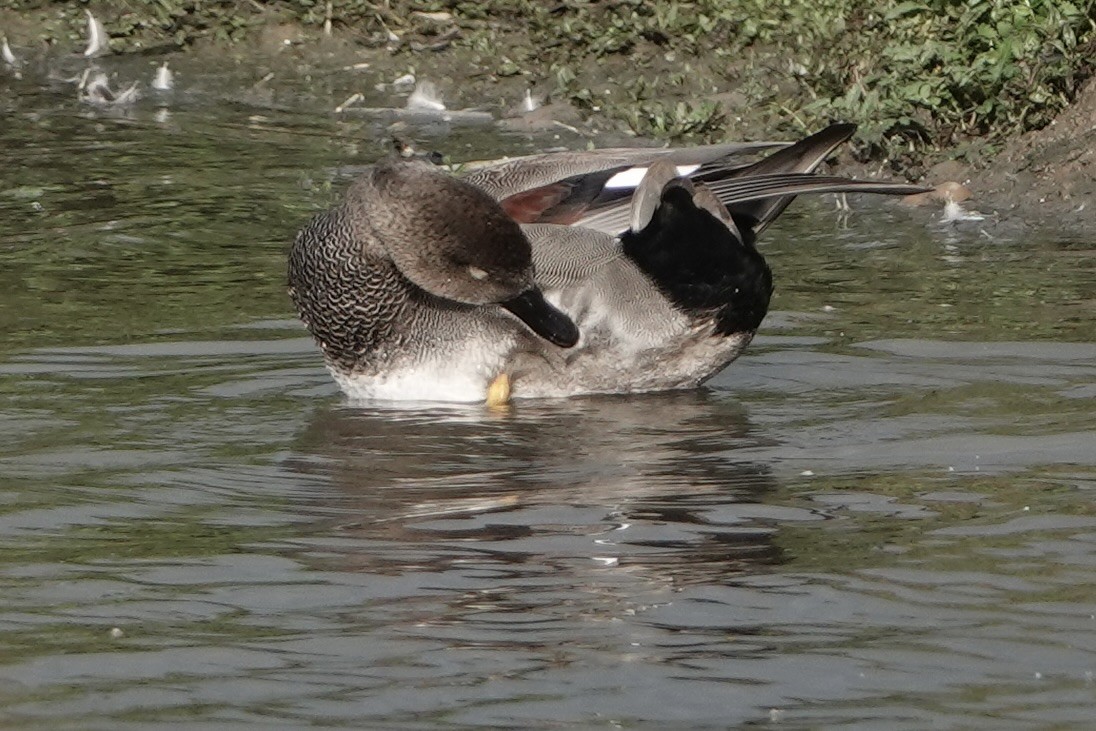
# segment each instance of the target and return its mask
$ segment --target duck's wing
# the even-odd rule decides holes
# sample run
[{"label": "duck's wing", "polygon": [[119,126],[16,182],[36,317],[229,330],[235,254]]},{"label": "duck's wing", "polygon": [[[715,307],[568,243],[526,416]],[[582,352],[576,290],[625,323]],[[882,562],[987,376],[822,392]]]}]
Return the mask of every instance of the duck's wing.
[{"label": "duck's wing", "polygon": [[668,157],[679,166],[694,166],[698,171],[718,162],[722,168],[733,159],[739,167],[747,166],[756,160],[759,153],[788,146],[788,142],[763,141],[726,143],[685,148],[613,148],[540,154],[477,164],[463,177],[466,181],[478,186],[499,200],[575,176],[597,173],[612,169],[617,173],[621,167],[645,166],[658,159]]},{"label": "duck's wing", "polygon": [[508,160],[472,170],[463,178],[490,194],[520,223],[571,223],[587,209],[600,207],[629,196],[653,162],[660,159],[668,159],[676,165],[679,175],[706,174],[721,170],[743,169],[756,162],[760,153],[786,146],[781,142],[757,142],[753,143],[730,143],[681,149],[663,148],[622,148],[537,155]]},{"label": "duck's wing", "polygon": [[[901,195],[923,192],[926,188],[900,183],[885,183],[829,177],[812,181],[812,172],[831,151],[851,136],[856,126],[848,124],[835,124],[794,144],[757,143],[720,145],[680,150],[664,150],[662,157],[651,157],[651,151],[604,151],[601,157],[592,153],[563,153],[562,165],[552,165],[555,155],[524,158],[512,172],[493,167],[491,175],[529,175],[523,185],[496,187],[492,193],[511,216],[523,223],[550,223],[574,225],[616,235],[628,230],[633,209],[632,198],[649,166],[661,159],[668,160],[676,167],[675,175],[707,185],[740,224],[758,234],[781,213],[797,193],[862,192]],[[754,154],[774,147],[781,148],[757,162],[748,162]],[[471,179],[481,185],[494,185],[489,177]],[[581,169],[577,165],[596,163],[605,167]],[[559,172],[570,173],[569,177],[553,178]],[[527,186],[518,192],[500,193],[505,190],[515,190]]]}]

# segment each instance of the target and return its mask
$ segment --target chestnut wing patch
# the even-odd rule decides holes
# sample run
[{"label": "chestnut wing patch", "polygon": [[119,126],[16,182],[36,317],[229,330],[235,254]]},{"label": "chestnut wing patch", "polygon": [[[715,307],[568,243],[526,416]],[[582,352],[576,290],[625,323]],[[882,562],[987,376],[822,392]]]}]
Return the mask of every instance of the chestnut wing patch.
[{"label": "chestnut wing patch", "polygon": [[589,213],[617,203],[632,196],[632,189],[605,189],[606,181],[631,166],[619,166],[605,170],[572,176],[551,184],[534,188],[506,197],[499,202],[502,207],[516,222],[524,224],[543,223],[570,225],[577,222]]}]

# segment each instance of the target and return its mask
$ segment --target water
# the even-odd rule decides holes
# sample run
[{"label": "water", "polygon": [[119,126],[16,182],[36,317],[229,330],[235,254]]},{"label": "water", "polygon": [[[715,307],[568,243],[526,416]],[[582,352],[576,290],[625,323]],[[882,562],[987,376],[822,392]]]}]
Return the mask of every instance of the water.
[{"label": "water", "polygon": [[[274,728],[629,727],[1078,728],[1096,716],[1096,322],[1092,240],[995,221],[941,228],[928,213],[865,204],[844,221],[827,201],[799,201],[765,239],[778,284],[773,313],[748,354],[699,392],[517,404],[512,409],[347,407],[292,314],[284,289],[284,254],[295,229],[334,198],[354,166],[375,157],[384,144],[370,124],[298,111],[226,103],[213,94],[176,97],[165,116],[152,99],[123,114],[77,105],[68,88],[2,79],[0,213],[0,723],[19,728]],[[528,151],[560,140],[505,137],[489,130],[427,129],[420,141],[464,157]]]}]

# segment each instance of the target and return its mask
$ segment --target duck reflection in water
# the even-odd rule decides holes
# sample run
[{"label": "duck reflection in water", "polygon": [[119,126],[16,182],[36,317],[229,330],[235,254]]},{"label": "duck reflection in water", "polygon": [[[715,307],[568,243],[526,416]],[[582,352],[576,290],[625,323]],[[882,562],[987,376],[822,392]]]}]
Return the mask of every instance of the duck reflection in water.
[{"label": "duck reflection in water", "polygon": [[288,462],[292,468],[318,477],[331,488],[308,507],[334,521],[355,547],[342,558],[361,571],[383,573],[424,570],[447,573],[470,561],[485,570],[537,574],[553,566],[579,586],[607,564],[666,588],[725,579],[753,566],[780,563],[780,552],[771,542],[774,526],[750,516],[775,483],[766,465],[734,460],[734,449],[759,444],[740,405],[715,392],[677,392],[626,397],[599,397],[521,405],[508,412],[485,412],[481,407],[391,408],[334,408],[321,410],[300,440],[299,454]]}]

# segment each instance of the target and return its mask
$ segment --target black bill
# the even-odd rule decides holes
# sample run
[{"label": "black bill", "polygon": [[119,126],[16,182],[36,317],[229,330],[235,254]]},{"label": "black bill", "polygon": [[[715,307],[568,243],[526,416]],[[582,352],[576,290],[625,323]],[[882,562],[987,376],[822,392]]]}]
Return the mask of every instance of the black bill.
[{"label": "black bill", "polygon": [[579,338],[579,330],[568,316],[548,303],[538,289],[532,288],[509,300],[499,304],[521,320],[538,335],[558,346],[566,348],[574,346]]}]

